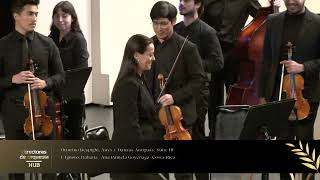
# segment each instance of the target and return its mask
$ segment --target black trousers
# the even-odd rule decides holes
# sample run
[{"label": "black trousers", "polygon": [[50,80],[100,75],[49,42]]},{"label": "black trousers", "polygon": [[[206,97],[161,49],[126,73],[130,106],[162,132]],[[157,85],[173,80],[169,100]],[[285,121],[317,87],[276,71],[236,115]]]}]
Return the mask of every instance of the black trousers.
[{"label": "black trousers", "polygon": [[[200,94],[196,100],[196,105],[197,119],[195,123],[193,124],[192,129],[192,140],[204,140],[206,139],[205,134],[205,128],[204,126],[206,118],[206,114],[208,110],[208,105],[209,93],[209,82],[206,82],[206,83],[203,88],[201,92],[200,90]],[[207,173],[195,173],[196,179],[199,180],[208,180],[209,178],[209,174]],[[188,176],[186,177],[189,178],[190,174],[184,175],[186,174],[175,174],[176,178],[184,178],[184,176]]]},{"label": "black trousers", "polygon": [[204,140],[205,138],[205,128],[204,126],[206,118],[206,114],[208,110],[208,106],[209,90],[209,84],[207,81],[203,86],[202,90],[200,92],[199,96],[196,97],[196,106],[197,118],[195,122],[192,127],[192,139],[195,140]]},{"label": "black trousers", "polygon": [[234,84],[237,80],[239,72],[239,60],[233,56],[233,44],[220,41],[220,43],[223,53],[224,61],[224,65],[223,70],[212,75],[209,88],[210,93],[209,100],[208,114],[209,116],[210,138],[215,140],[215,131],[216,117],[218,113],[218,111],[217,106],[221,106],[224,105],[224,86],[226,86],[226,91],[228,92],[229,87]]},{"label": "black trousers", "polygon": [[315,103],[309,102],[310,108],[310,113],[308,117],[302,120],[290,121],[289,122],[289,139],[294,139],[295,135],[297,140],[313,140],[314,129],[314,125],[317,114],[319,103]]},{"label": "black trousers", "polygon": [[209,127],[210,131],[209,135],[210,139],[215,139],[216,118],[216,117],[219,112],[217,108],[219,106],[225,105],[224,104],[224,82],[222,79],[222,73],[218,73],[213,75],[212,74],[211,80],[209,84],[209,92],[210,92],[209,96],[208,111]]},{"label": "black trousers", "polygon": [[[19,99],[8,99],[4,100],[1,106],[2,106],[3,126],[4,124],[5,135],[7,140],[25,140],[32,139],[32,137],[28,137],[24,132],[24,124],[26,119],[29,115],[29,110],[23,105],[23,101]],[[45,114],[50,117],[53,126],[53,130],[50,136],[45,137],[41,135],[41,131],[40,133],[35,133],[37,134],[36,139],[55,139],[55,114],[54,103],[52,99],[48,97],[47,101],[47,105],[45,108]]]},{"label": "black trousers", "polygon": [[[310,113],[308,117],[302,120],[290,121],[289,122],[289,138],[287,139],[292,139],[296,138],[298,140],[313,140],[314,129],[314,125],[318,110],[319,104],[318,102],[315,103],[309,102],[310,108]],[[314,174],[302,173],[302,180],[314,180]],[[280,175],[280,179],[283,180],[290,180],[290,177],[288,173],[281,173]]]},{"label": "black trousers", "polygon": [[64,119],[66,119],[64,123],[65,135],[64,139],[71,140],[79,140],[82,138],[83,134],[82,132],[83,120],[85,116],[85,109],[84,102],[84,98],[81,99],[71,100],[66,101],[63,106],[63,114],[67,117]]}]

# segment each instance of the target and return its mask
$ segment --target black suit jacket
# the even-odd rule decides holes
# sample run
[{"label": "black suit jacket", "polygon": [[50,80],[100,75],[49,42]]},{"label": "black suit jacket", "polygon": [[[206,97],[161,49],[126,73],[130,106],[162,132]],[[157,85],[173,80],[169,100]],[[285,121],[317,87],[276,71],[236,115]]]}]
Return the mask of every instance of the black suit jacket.
[{"label": "black suit jacket", "polygon": [[[205,76],[203,68],[201,63],[201,59],[198,51],[196,45],[188,41],[185,44],[177,61],[177,63],[173,73],[167,84],[165,91],[165,93],[172,95],[174,100],[175,105],[179,106],[181,109],[185,125],[189,126],[193,124],[197,118],[195,97],[199,95],[201,87],[205,82]],[[177,55],[181,48],[185,38],[175,33],[169,39],[162,43],[159,42],[155,36],[153,38],[155,46],[155,54],[156,60],[153,64],[151,70],[147,72],[146,76],[148,80],[148,84],[152,92],[155,102],[160,92],[159,84],[159,80],[157,78],[158,74],[161,73],[166,77],[167,77]]]},{"label": "black suit jacket", "polygon": [[258,0],[204,0],[204,12],[201,18],[209,25],[217,31],[218,39],[224,43],[233,43],[233,42],[238,34],[244,26],[247,20],[249,15],[255,17],[258,10],[261,6]]},{"label": "black suit jacket", "polygon": [[162,136],[161,126],[160,122],[157,117],[157,113],[153,99],[144,81],[141,77],[136,76],[132,77],[128,77],[118,81],[115,85],[112,96],[113,105],[114,121],[114,130],[112,140],[118,141],[143,140],[151,140],[162,139],[161,134]]},{"label": "black suit jacket", "polygon": [[224,63],[221,47],[215,30],[207,24],[201,20],[197,18],[194,22],[187,26],[185,26],[183,21],[180,22],[174,26],[174,30],[180,35],[184,37],[189,36],[191,42],[192,42],[196,45],[197,45],[199,53],[202,59],[203,67],[206,72],[212,73],[216,73],[220,72],[223,67]]},{"label": "black suit jacket", "polygon": [[[304,67],[304,72],[301,74],[304,78],[304,89],[303,93],[304,97],[310,100],[315,102],[319,101],[320,97],[320,83],[319,79],[320,61],[320,17],[306,9],[306,13],[303,20],[301,28],[296,41],[296,58],[295,60],[299,63],[303,63]],[[286,11],[279,14],[273,14],[268,17],[266,24],[266,32],[264,42],[262,61],[262,65],[261,78],[259,88],[259,96],[265,98],[268,100],[275,99],[271,96],[273,96],[275,86],[279,86],[279,82],[276,82],[278,68],[280,68],[279,60],[281,48],[283,27]]]}]

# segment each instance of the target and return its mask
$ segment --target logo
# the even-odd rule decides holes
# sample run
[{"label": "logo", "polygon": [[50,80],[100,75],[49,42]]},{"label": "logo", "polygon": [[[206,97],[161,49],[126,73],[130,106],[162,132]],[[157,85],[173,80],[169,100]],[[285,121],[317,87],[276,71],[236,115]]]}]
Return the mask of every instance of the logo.
[{"label": "logo", "polygon": [[26,167],[29,168],[40,168],[44,160],[49,160],[50,158],[47,151],[45,150],[23,150],[20,155],[19,158],[20,160],[24,160],[26,163]]}]

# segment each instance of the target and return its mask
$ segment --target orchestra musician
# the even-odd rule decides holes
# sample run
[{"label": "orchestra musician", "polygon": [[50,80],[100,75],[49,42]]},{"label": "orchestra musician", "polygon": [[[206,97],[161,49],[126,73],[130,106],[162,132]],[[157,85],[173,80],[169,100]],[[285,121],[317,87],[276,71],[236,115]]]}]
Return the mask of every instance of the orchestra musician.
[{"label": "orchestra musician", "polygon": [[[179,7],[179,11],[182,16],[183,14],[183,20],[174,26],[174,30],[180,35],[185,36],[183,37],[189,36],[190,41],[196,44],[202,61],[201,61],[205,71],[208,76],[208,80],[201,90],[200,94],[197,98],[196,102],[197,114],[197,119],[193,126],[192,133],[192,137],[197,140],[201,140],[205,139],[205,126],[206,114],[208,110],[208,99],[212,99],[213,93],[213,82],[211,77],[218,73],[223,67],[224,62],[221,47],[215,30],[200,19],[199,17],[202,13],[203,9],[203,0],[180,0]],[[195,173],[197,180],[209,180],[209,174],[207,173]],[[209,105],[209,108],[212,108],[212,105]],[[213,109],[209,109],[210,113]],[[213,101],[209,101],[210,103]]]},{"label": "orchestra musician", "polygon": [[[2,110],[3,114],[6,139],[28,139],[24,133],[23,128],[24,119],[26,118],[26,110],[23,104],[23,97],[27,90],[26,84],[31,84],[31,88],[44,90],[49,96],[52,89],[59,86],[63,81],[63,68],[58,49],[50,38],[44,36],[34,31],[37,22],[38,8],[39,0],[18,0],[13,6],[12,12],[15,22],[15,30],[4,37],[0,41],[0,89],[4,94],[4,99],[2,103]],[[29,56],[32,57],[33,61],[38,65],[37,76],[30,72],[27,67]],[[23,53],[23,47],[26,40],[28,44],[28,53]]]},{"label": "orchestra musician", "polygon": [[[63,81],[63,68],[58,49],[51,39],[35,31],[34,30],[37,24],[38,8],[39,0],[16,0],[12,7],[12,13],[15,23],[15,27],[14,31],[3,37],[0,41],[0,90],[3,94],[4,99],[1,104],[5,134],[7,140],[19,140],[30,139],[24,132],[24,124],[25,120],[28,116],[28,111],[24,105],[24,96],[28,91],[27,84],[31,84],[31,89],[36,90],[36,89],[45,91],[47,95],[52,97],[52,89],[59,86]],[[33,74],[28,67],[28,64],[31,57],[36,65],[37,64],[36,74]],[[10,174],[9,179],[24,179],[24,174]],[[54,113],[53,106],[50,107],[48,102],[48,114],[53,121]],[[48,137],[45,137],[50,139],[52,136]]]},{"label": "orchestra musician", "polygon": [[[189,36],[190,41],[196,44],[202,61],[203,67],[205,71],[208,75],[210,85],[206,83],[197,99],[197,114],[198,116],[196,122],[193,126],[193,139],[205,139],[205,129],[204,127],[206,115],[208,108],[208,98],[212,99],[213,94],[214,90],[212,89],[214,81],[211,77],[218,73],[223,67],[223,57],[221,47],[218,39],[215,30],[200,19],[199,17],[202,13],[203,9],[203,0],[180,0],[179,9],[180,14],[183,15],[183,20],[174,26],[174,30],[180,35],[185,36],[183,37]],[[209,109],[210,113],[213,109]],[[210,103],[213,101],[209,101]],[[213,106],[209,106],[209,108]]]},{"label": "orchestra musician", "polygon": [[[73,5],[68,1],[61,1],[54,7],[52,15],[52,19],[51,32],[49,36],[52,38],[59,50],[64,69],[64,70],[68,70],[88,67],[88,62],[89,54],[87,48],[87,43],[81,30],[80,27],[77,14],[75,9]],[[69,140],[80,140],[82,136],[81,130],[83,125],[83,120],[85,117],[85,97],[84,91],[79,99],[65,100],[63,104],[63,113],[67,116],[67,120],[63,123],[65,132],[63,138]],[[63,96],[63,92],[59,91],[57,96]]]},{"label": "orchestra musician", "polygon": [[[112,141],[121,142],[127,142],[149,140],[162,140],[163,128],[158,119],[155,104],[148,88],[145,82],[144,77],[145,72],[151,69],[151,65],[155,59],[154,54],[154,45],[152,39],[140,34],[132,35],[127,43],[125,48],[122,62],[118,76],[112,92],[113,109],[114,119],[114,131],[112,137]],[[112,179],[116,180],[125,179],[146,179],[161,179],[157,174],[148,173],[122,174],[112,173]]]},{"label": "orchestra musician", "polygon": [[[259,89],[259,95],[262,103],[278,100],[278,95],[282,90],[280,89],[281,73],[282,72],[281,68],[284,64],[285,73],[295,73],[303,76],[304,82],[303,97],[307,99],[310,106],[310,112],[306,119],[289,121],[289,139],[309,140],[313,140],[314,124],[319,104],[320,94],[320,83],[319,79],[320,63],[320,57],[319,53],[320,45],[320,17],[307,9],[304,4],[306,0],[284,0],[286,8],[286,11],[279,14],[274,14],[269,16],[266,22],[266,31],[263,50],[261,79]],[[293,55],[291,60],[287,58],[288,50],[287,43],[290,42],[294,45]]]},{"label": "orchestra musician", "polygon": [[[239,75],[239,59],[233,56],[233,52],[236,40],[238,35],[248,19],[249,15],[253,17],[256,17],[258,10],[261,6],[258,0],[204,0],[204,11],[201,17],[202,20],[212,27],[217,31],[217,35],[219,39],[223,54],[224,60],[224,66],[221,72],[216,74],[212,77],[214,82],[210,84],[210,89],[213,89],[213,93],[209,100],[209,112],[208,112],[210,132],[210,137],[214,140],[215,132],[215,128],[216,118],[218,111],[216,107],[224,105],[224,85],[227,93],[230,86],[236,82]],[[274,7],[280,7],[281,0],[274,0]]]},{"label": "orchestra musician", "polygon": [[[197,49],[196,45],[192,43],[176,33],[173,28],[176,22],[177,8],[167,1],[159,1],[153,5],[150,13],[153,29],[156,35],[152,37],[155,48],[155,56],[156,60],[153,64],[150,71],[147,72],[148,83],[155,101],[163,106],[177,105],[181,108],[183,118],[182,123],[183,127],[188,130],[191,135],[192,133],[192,127],[197,118],[196,105],[195,97],[199,95],[201,88],[205,81],[205,76],[201,61],[201,58]],[[175,67],[171,76],[167,83],[165,93],[159,98],[159,102],[157,102],[158,97],[161,91],[158,76],[161,73],[166,79],[170,71],[177,57],[178,57]],[[176,179],[192,179],[192,174],[176,174]],[[181,45],[185,42],[184,46]]]}]

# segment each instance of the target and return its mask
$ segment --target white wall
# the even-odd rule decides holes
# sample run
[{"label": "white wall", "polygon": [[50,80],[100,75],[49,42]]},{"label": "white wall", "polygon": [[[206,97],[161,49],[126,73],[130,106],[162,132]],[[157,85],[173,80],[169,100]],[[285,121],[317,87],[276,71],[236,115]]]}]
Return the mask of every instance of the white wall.
[{"label": "white wall", "polygon": [[[93,102],[93,96],[95,96],[97,91],[106,89],[107,93],[102,96],[109,96],[109,97],[100,97],[106,99],[108,104],[110,104],[110,94],[119,70],[125,44],[130,36],[137,33],[144,34],[151,37],[154,33],[151,24],[151,20],[149,16],[150,11],[154,3],[159,0],[123,0],[118,1],[110,0],[69,0],[75,7],[78,14],[81,27],[88,43],[88,47],[90,55],[89,64],[92,64],[94,71],[93,76],[105,75],[108,78],[90,78],[85,89],[87,103]],[[50,24],[51,22],[52,10],[55,4],[61,0],[41,0],[39,8],[39,15],[38,24],[36,30],[46,35],[49,33]],[[306,5],[308,9],[316,13],[320,13],[320,4],[319,0],[306,0]],[[268,0],[260,0],[261,6],[268,6]],[[179,0],[167,0],[178,7]],[[106,83],[93,83],[91,81],[98,81],[98,79]],[[285,10],[285,7],[282,1],[281,11]],[[179,14],[177,22],[181,21],[182,18]],[[92,89],[93,84],[95,90]],[[92,56],[94,59],[90,60]]]},{"label": "white wall", "polygon": [[[158,0],[135,0],[137,1],[129,0],[114,1],[112,0],[100,0],[101,18],[101,65],[101,73],[109,75],[109,90],[111,94],[111,92],[115,81],[117,77],[121,62],[125,45],[130,36],[134,34],[142,34],[146,35],[150,37],[154,35],[149,14],[152,7]],[[168,1],[177,6],[179,2],[178,0],[170,0]],[[178,17],[178,21],[180,21],[182,17]]]},{"label": "white wall", "polygon": [[[315,13],[320,13],[320,4],[319,0],[306,0],[305,2],[305,6],[311,11]],[[265,7],[265,6],[269,6],[270,5],[269,0],[259,0],[260,4]],[[285,8],[284,2],[285,1],[281,0],[281,6],[279,10],[281,12],[286,10],[286,6]],[[248,24],[252,19],[252,17],[249,17],[247,23]]]}]

